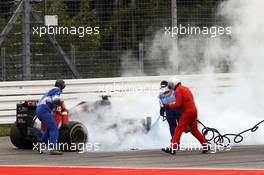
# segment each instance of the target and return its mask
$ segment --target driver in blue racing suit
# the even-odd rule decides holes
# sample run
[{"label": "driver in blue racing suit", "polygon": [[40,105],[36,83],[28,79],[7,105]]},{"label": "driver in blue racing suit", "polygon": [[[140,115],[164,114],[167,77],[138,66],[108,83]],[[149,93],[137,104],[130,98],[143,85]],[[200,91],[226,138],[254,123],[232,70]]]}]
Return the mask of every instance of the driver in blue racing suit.
[{"label": "driver in blue racing suit", "polygon": [[172,103],[176,101],[175,94],[175,92],[170,90],[168,87],[168,82],[164,80],[163,80],[160,85],[160,90],[158,98],[159,98],[160,106],[160,116],[161,116],[166,119],[169,125],[169,127],[170,133],[172,138],[174,134],[174,131],[180,118],[181,114],[182,113],[180,109],[176,109],[164,108],[164,104],[165,105]]},{"label": "driver in blue racing suit", "polygon": [[62,92],[62,91],[65,87],[65,82],[62,80],[57,80],[55,83],[55,87],[54,87],[45,94],[40,100],[37,105],[36,111],[36,115],[39,120],[43,123],[44,123],[47,128],[47,129],[43,134],[40,139],[41,144],[42,143],[46,143],[49,139],[49,146],[48,144],[49,150],[49,154],[54,155],[59,155],[64,154],[58,150],[54,148],[56,145],[58,141],[58,128],[54,119],[54,114],[53,112],[56,107],[60,105],[61,101],[60,96]]}]

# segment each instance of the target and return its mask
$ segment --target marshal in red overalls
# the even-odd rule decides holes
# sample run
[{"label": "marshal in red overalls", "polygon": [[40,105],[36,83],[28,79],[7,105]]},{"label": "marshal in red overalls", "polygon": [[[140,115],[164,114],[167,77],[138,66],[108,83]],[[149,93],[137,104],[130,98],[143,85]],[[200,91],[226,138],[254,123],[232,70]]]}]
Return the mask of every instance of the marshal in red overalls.
[{"label": "marshal in red overalls", "polygon": [[174,150],[177,149],[179,144],[182,133],[187,129],[189,129],[190,133],[199,140],[199,141],[202,145],[207,144],[207,140],[205,138],[198,129],[197,122],[197,109],[191,92],[188,87],[182,86],[180,82],[176,87],[175,92],[176,102],[171,104],[165,105],[166,108],[169,108],[174,109],[179,108],[182,110],[182,114],[180,118],[179,122],[176,128],[175,129],[174,134],[172,138],[172,147]]}]

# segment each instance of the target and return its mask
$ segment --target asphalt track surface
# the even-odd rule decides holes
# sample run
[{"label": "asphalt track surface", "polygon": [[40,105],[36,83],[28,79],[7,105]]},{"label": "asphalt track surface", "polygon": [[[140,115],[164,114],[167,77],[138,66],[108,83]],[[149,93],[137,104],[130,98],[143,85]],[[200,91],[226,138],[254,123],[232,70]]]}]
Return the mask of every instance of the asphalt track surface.
[{"label": "asphalt track surface", "polygon": [[61,156],[56,156],[44,154],[39,154],[38,152],[30,150],[20,150],[13,147],[8,137],[2,137],[0,140],[0,165],[3,166],[9,165],[14,166],[52,166],[95,167],[142,168],[172,168],[195,169],[200,168],[211,169],[264,169],[264,145],[238,146],[234,147],[229,151],[223,151],[212,154],[203,154],[199,151],[180,151],[175,155],[169,155],[164,153],[159,150],[134,150],[118,152],[89,152],[85,153],[67,152]]}]

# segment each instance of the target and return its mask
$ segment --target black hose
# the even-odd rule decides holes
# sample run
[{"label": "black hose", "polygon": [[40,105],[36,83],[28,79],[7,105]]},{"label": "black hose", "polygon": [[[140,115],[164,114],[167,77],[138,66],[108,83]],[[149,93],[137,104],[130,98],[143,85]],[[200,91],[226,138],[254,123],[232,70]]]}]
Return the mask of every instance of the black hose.
[{"label": "black hose", "polygon": [[[233,140],[235,144],[242,142],[244,138],[242,135],[245,133],[250,131],[253,132],[258,131],[256,130],[260,127],[258,126],[264,122],[264,120],[261,121],[255,125],[251,128],[245,130],[237,134],[230,133],[222,135],[217,129],[208,127],[204,125],[201,121],[197,120],[197,122],[203,126],[202,133],[205,137],[208,142],[210,143],[214,142],[213,143],[217,145],[226,146],[230,145],[231,141],[231,138],[229,137],[234,137]],[[212,135],[212,136],[208,138],[208,136],[207,136],[210,132]]]}]

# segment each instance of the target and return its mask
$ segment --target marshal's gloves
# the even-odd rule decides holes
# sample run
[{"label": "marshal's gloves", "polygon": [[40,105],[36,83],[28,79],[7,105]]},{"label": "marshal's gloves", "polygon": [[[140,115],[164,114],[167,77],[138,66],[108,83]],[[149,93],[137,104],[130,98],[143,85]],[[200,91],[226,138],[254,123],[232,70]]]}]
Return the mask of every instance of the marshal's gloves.
[{"label": "marshal's gloves", "polygon": [[164,117],[165,115],[165,109],[162,107],[160,107],[160,116]]},{"label": "marshal's gloves", "polygon": [[164,107],[160,107],[160,116],[162,116],[162,120],[165,121],[166,119],[166,113]]}]

